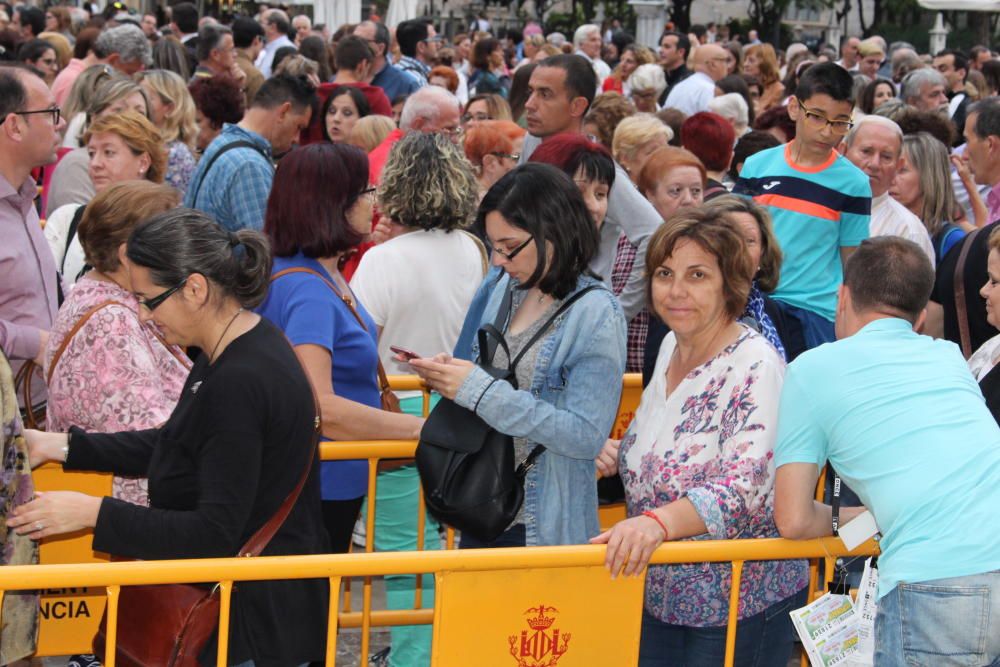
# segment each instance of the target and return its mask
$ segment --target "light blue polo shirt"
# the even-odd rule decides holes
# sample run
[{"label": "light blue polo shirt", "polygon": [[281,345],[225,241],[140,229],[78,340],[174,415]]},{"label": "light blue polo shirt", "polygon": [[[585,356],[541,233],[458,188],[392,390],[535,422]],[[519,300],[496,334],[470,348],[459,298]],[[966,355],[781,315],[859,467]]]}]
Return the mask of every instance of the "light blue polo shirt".
[{"label": "light blue polo shirt", "polygon": [[879,598],[898,585],[1000,570],[1000,431],[956,344],[916,334],[904,319],[888,318],[876,320],[851,337],[810,350],[787,367],[779,409],[775,464],[812,463],[822,467],[828,459],[847,485],[856,492],[875,517],[883,535],[879,563]]}]

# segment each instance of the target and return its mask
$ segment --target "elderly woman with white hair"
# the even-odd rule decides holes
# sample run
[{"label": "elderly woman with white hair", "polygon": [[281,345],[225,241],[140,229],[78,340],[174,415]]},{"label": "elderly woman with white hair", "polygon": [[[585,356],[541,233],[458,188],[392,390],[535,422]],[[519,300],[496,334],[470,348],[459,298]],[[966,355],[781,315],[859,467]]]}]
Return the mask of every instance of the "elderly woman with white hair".
[{"label": "elderly woman with white hair", "polygon": [[667,86],[663,68],[658,64],[646,64],[638,67],[628,79],[628,84],[631,90],[631,98],[640,112],[654,113],[659,110],[658,100]]},{"label": "elderly woman with white hair", "polygon": [[749,131],[749,107],[743,96],[738,93],[726,93],[712,99],[709,103],[709,111],[719,114],[732,124],[738,139]]},{"label": "elderly woman with white hair", "polygon": [[611,67],[601,59],[601,49],[603,45],[600,27],[595,24],[585,24],[576,29],[573,38],[573,43],[575,54],[586,58],[591,64],[597,77],[598,85],[595,92],[600,93],[600,85],[611,73]]},{"label": "elderly woman with white hair", "polygon": [[638,176],[649,157],[657,150],[667,146],[674,136],[673,130],[651,113],[639,113],[622,120],[615,130],[611,148],[614,159],[628,174],[633,183],[637,183]]}]

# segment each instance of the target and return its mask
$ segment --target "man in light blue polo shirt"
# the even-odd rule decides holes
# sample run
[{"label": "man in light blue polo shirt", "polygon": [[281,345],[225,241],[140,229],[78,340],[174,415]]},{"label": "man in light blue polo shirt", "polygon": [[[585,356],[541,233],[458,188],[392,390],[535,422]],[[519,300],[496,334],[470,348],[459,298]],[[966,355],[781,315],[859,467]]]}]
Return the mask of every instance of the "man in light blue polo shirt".
[{"label": "man in light blue polo shirt", "polygon": [[[818,474],[828,460],[874,516],[882,532],[875,665],[1000,664],[1000,652],[1000,432],[957,346],[914,333],[922,326],[935,272],[918,245],[899,237],[880,237],[864,241],[847,263],[843,286],[839,289],[836,322],[838,341],[804,353],[787,368],[780,402],[776,451],[775,521],[782,536],[799,540],[832,534],[831,507],[812,501]],[[860,508],[844,509],[842,519],[854,518]]]}]

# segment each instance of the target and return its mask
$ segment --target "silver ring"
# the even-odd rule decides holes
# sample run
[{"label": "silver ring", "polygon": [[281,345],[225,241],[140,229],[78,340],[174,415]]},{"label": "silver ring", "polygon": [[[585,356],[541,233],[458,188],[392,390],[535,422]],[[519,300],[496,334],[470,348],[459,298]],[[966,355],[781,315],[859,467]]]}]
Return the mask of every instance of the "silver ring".
[{"label": "silver ring", "polygon": [[45,528],[44,527],[43,523],[39,521],[40,522],[36,522],[35,527],[36,531],[41,531]]}]

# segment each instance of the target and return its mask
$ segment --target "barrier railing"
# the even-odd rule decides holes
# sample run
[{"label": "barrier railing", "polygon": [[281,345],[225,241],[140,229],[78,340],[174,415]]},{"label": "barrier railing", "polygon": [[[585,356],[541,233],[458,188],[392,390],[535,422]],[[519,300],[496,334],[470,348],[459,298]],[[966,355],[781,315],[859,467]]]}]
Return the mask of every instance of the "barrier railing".
[{"label": "barrier railing", "polygon": [[[624,584],[615,583],[603,568],[605,548],[601,546],[567,546],[510,549],[244,558],[115,563],[14,566],[0,569],[0,610],[4,591],[74,587],[108,587],[108,647],[114,645],[118,627],[117,605],[120,586],[181,583],[220,583],[222,594],[217,662],[225,666],[228,653],[230,598],[234,582],[282,579],[326,578],[331,584],[326,659],[328,666],[335,663],[340,582],[344,578],[399,574],[434,574],[438,583],[467,572],[502,574],[503,595],[488,606],[514,604],[507,611],[512,619],[523,615],[524,603],[546,602],[527,611],[538,615],[527,620],[531,630],[522,630],[520,651],[566,650],[566,644],[559,644],[559,631],[546,635],[536,642],[528,633],[547,632],[555,618],[544,611],[572,614],[596,623],[593,628],[607,633],[608,608],[634,604],[634,610],[613,643],[620,658],[599,664],[634,664],[634,653],[625,647],[637,647],[642,594],[641,577],[627,578]],[[743,564],[748,561],[827,558],[876,554],[877,546],[871,541],[849,552],[837,537],[803,541],[772,539],[680,542],[663,545],[653,554],[651,565],[699,562],[732,562],[732,574],[726,642],[726,667],[732,665],[735,647],[738,598]],[[469,633],[468,619],[457,618],[452,611],[468,607],[460,591],[469,586],[447,586],[442,589],[430,618],[418,622],[435,624],[433,664],[450,664],[442,656],[454,648],[455,643],[479,642],[478,632],[485,632],[488,624],[476,625],[476,632]],[[587,576],[593,585],[601,587],[601,605],[585,605],[592,609],[560,608],[559,597],[580,592],[558,584],[551,574],[570,570],[575,575]],[[509,572],[543,570],[552,590],[539,591],[535,585],[519,586]],[[506,664],[491,653],[476,664]],[[509,637],[509,653],[516,652],[516,634]],[[113,651],[109,648],[106,666],[114,667]],[[459,627],[448,627],[449,617],[454,620]],[[497,652],[509,663],[509,655],[504,651]]]}]

